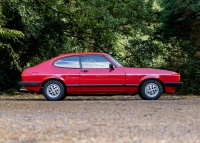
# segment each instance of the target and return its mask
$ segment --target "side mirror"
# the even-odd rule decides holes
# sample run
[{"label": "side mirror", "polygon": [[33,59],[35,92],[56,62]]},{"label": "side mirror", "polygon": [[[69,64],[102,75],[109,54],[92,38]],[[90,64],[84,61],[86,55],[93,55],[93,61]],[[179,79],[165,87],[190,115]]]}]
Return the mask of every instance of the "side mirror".
[{"label": "side mirror", "polygon": [[109,66],[110,69],[113,70],[114,70],[114,68],[113,64],[110,63]]}]

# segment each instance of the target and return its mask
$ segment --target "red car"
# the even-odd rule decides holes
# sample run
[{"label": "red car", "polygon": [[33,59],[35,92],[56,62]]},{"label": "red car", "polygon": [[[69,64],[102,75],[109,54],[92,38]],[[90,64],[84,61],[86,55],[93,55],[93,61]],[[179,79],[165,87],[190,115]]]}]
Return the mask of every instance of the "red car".
[{"label": "red car", "polygon": [[159,98],[163,92],[170,93],[175,92],[175,90],[183,84],[180,81],[180,76],[178,73],[171,71],[148,68],[136,68],[124,67],[111,56],[105,53],[72,53],[70,54],[64,54],[51,59],[33,67],[28,68],[23,71],[21,77],[22,81],[18,82],[19,85],[25,87],[29,91],[40,92],[42,91],[44,95],[47,100],[63,100],[67,94],[133,94],[138,94],[142,99],[151,100],[155,100]]}]

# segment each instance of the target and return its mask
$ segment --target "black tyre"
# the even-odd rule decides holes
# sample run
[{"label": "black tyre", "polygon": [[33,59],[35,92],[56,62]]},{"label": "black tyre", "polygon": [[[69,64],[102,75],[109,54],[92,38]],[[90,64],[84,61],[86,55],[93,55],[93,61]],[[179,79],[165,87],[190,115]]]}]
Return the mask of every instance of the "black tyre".
[{"label": "black tyre", "polygon": [[55,101],[62,100],[66,97],[65,94],[65,89],[62,83],[56,80],[51,80],[47,82],[46,82],[43,88],[43,92],[44,96],[47,100]]},{"label": "black tyre", "polygon": [[63,100],[67,97],[67,93],[66,92],[61,100]]},{"label": "black tyre", "polygon": [[148,80],[144,82],[141,86],[139,93],[139,95],[142,99],[147,100],[155,100],[159,99],[163,92],[163,88],[161,84],[159,84],[161,83],[155,80]]}]

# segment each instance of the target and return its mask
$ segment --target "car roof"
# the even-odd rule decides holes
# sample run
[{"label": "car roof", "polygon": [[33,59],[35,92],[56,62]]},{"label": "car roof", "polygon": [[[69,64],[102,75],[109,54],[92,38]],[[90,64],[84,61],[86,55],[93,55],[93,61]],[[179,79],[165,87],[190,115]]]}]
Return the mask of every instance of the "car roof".
[{"label": "car roof", "polygon": [[64,57],[62,56],[68,56],[81,55],[106,55],[106,53],[100,52],[76,52],[78,53],[73,53],[61,54],[60,56]]}]

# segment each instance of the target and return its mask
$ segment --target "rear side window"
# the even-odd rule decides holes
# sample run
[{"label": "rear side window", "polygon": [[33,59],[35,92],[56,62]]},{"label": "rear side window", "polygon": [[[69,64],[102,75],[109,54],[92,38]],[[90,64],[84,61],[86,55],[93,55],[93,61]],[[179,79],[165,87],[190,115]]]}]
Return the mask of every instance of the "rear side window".
[{"label": "rear side window", "polygon": [[54,62],[54,66],[58,67],[67,68],[80,68],[79,57],[77,56],[73,56],[71,57],[67,57],[59,59],[58,60]]}]

